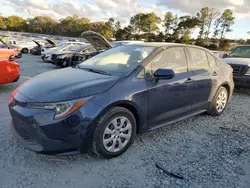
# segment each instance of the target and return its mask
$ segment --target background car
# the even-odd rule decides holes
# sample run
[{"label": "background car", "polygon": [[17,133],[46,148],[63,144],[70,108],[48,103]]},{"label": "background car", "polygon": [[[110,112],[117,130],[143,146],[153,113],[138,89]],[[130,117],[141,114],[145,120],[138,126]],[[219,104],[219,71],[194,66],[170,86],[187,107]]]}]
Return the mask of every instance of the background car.
[{"label": "background car", "polygon": [[44,49],[44,51],[42,51],[41,57],[43,61],[47,62],[51,62],[51,55],[55,53],[66,51],[68,51],[75,47],[76,46],[80,45],[84,45],[86,43],[80,42],[66,42],[61,44],[56,47],[48,49]]},{"label": "background car", "polygon": [[51,56],[51,62],[56,66],[63,68],[63,67],[67,67],[71,65],[70,62],[73,56],[76,55],[83,55],[92,53],[96,52],[95,48],[91,45],[88,45],[84,44],[86,45],[80,45],[74,46],[71,50],[67,51],[62,51],[54,53]]},{"label": "background car", "polygon": [[246,88],[250,88],[250,46],[248,45],[244,46],[239,46],[233,49],[231,53],[229,54],[224,54],[224,61],[230,65],[233,69],[234,81],[236,87]]},{"label": "background car", "polygon": [[231,98],[234,87],[231,67],[225,63],[211,52],[203,48],[179,44],[163,43],[152,43],[124,45],[113,48],[111,44],[100,35],[94,35],[90,31],[82,34],[99,50],[104,51],[77,66],[49,72],[41,74],[26,82],[14,91],[9,101],[9,107],[12,118],[10,126],[15,137],[24,145],[31,150],[43,153],[66,153],[70,151],[81,152],[87,152],[90,148],[96,154],[106,158],[111,158],[119,155],[126,151],[133,141],[135,135],[141,133],[174,123],[189,117],[205,112],[215,116],[222,114]]},{"label": "background car", "polygon": [[4,84],[18,81],[18,80],[20,76],[20,69],[19,64],[14,61],[15,59],[14,52],[13,50],[5,49],[0,49],[0,84]]},{"label": "background car", "polygon": [[11,45],[6,43],[1,39],[0,40],[0,50],[2,48],[6,49],[10,49],[14,51],[14,54],[15,58],[21,58],[22,56],[22,52],[21,54],[20,50],[18,46]]}]

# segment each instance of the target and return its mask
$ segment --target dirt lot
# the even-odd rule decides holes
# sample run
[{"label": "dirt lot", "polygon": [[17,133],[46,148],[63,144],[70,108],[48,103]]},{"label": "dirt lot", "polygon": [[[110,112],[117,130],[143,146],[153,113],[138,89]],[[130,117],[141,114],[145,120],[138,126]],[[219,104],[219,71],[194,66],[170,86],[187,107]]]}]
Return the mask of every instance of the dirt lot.
[{"label": "dirt lot", "polygon": [[51,187],[55,188],[68,187],[122,187],[127,188],[131,187],[135,188],[140,187],[190,187],[194,188],[207,187],[234,187],[249,188],[250,184],[250,92],[246,90],[242,90],[236,91],[230,104],[224,114],[220,117],[211,117],[205,114],[198,116],[164,128],[153,131],[137,137],[132,147],[123,156],[109,160],[104,160],[92,155],[86,154],[71,156],[52,156],[37,154],[26,149],[15,140],[10,132],[8,124],[11,118],[8,111],[7,104],[7,100],[14,88],[25,80],[38,74],[47,71],[55,69],[52,65],[44,63],[38,57],[26,55],[20,61],[22,77],[18,83],[0,86],[0,188],[30,187],[35,188]]}]

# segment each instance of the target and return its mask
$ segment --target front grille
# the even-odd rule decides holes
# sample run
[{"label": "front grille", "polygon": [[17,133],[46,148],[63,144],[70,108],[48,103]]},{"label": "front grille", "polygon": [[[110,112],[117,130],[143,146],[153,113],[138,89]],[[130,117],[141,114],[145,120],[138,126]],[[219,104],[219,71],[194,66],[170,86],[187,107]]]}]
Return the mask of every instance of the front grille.
[{"label": "front grille", "polygon": [[248,68],[248,66],[246,65],[237,65],[231,64],[231,66],[233,70],[233,74],[239,76],[239,75],[243,75],[247,72]]},{"label": "front grille", "polygon": [[29,120],[14,110],[12,108],[10,111],[12,116],[13,120],[12,119],[13,126],[15,130],[18,134],[21,137],[27,142],[32,145],[39,144],[38,133],[36,126],[36,123]]},{"label": "front grille", "polygon": [[241,71],[241,65],[231,65],[233,69],[233,73],[235,74],[239,74]]}]

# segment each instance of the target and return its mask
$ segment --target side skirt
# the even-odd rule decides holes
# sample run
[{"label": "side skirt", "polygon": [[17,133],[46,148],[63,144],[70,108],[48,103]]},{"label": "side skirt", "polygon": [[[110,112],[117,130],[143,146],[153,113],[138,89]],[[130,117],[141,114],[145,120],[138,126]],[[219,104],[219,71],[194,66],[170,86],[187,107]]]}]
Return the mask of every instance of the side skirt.
[{"label": "side skirt", "polygon": [[208,110],[203,109],[205,110],[201,110],[187,115],[177,119],[164,123],[161,124],[149,129],[149,131],[150,131],[163,127],[168,125],[173,124],[175,123],[183,120],[197,115],[207,111]]}]

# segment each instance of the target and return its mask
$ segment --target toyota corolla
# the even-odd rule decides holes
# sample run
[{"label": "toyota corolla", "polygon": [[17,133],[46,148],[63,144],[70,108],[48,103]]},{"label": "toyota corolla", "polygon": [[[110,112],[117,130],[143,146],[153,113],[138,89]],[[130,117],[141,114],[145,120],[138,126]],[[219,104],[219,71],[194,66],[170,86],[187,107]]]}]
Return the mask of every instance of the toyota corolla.
[{"label": "toyota corolla", "polygon": [[[105,51],[85,61],[78,66],[49,72],[39,75],[21,85],[13,92],[9,102],[9,107],[12,118],[10,126],[15,137],[24,145],[31,150],[41,153],[58,154],[67,154],[74,151],[81,152],[86,152],[91,149],[94,153],[106,158],[111,158],[119,155],[126,151],[133,141],[135,135],[141,133],[174,123],[195,115],[206,112],[214,116],[222,115],[231,97],[234,87],[232,72],[232,68],[209,51],[200,47],[167,43],[143,43],[119,46]],[[111,46],[106,40],[93,38],[100,47],[102,41],[104,46]]]}]

